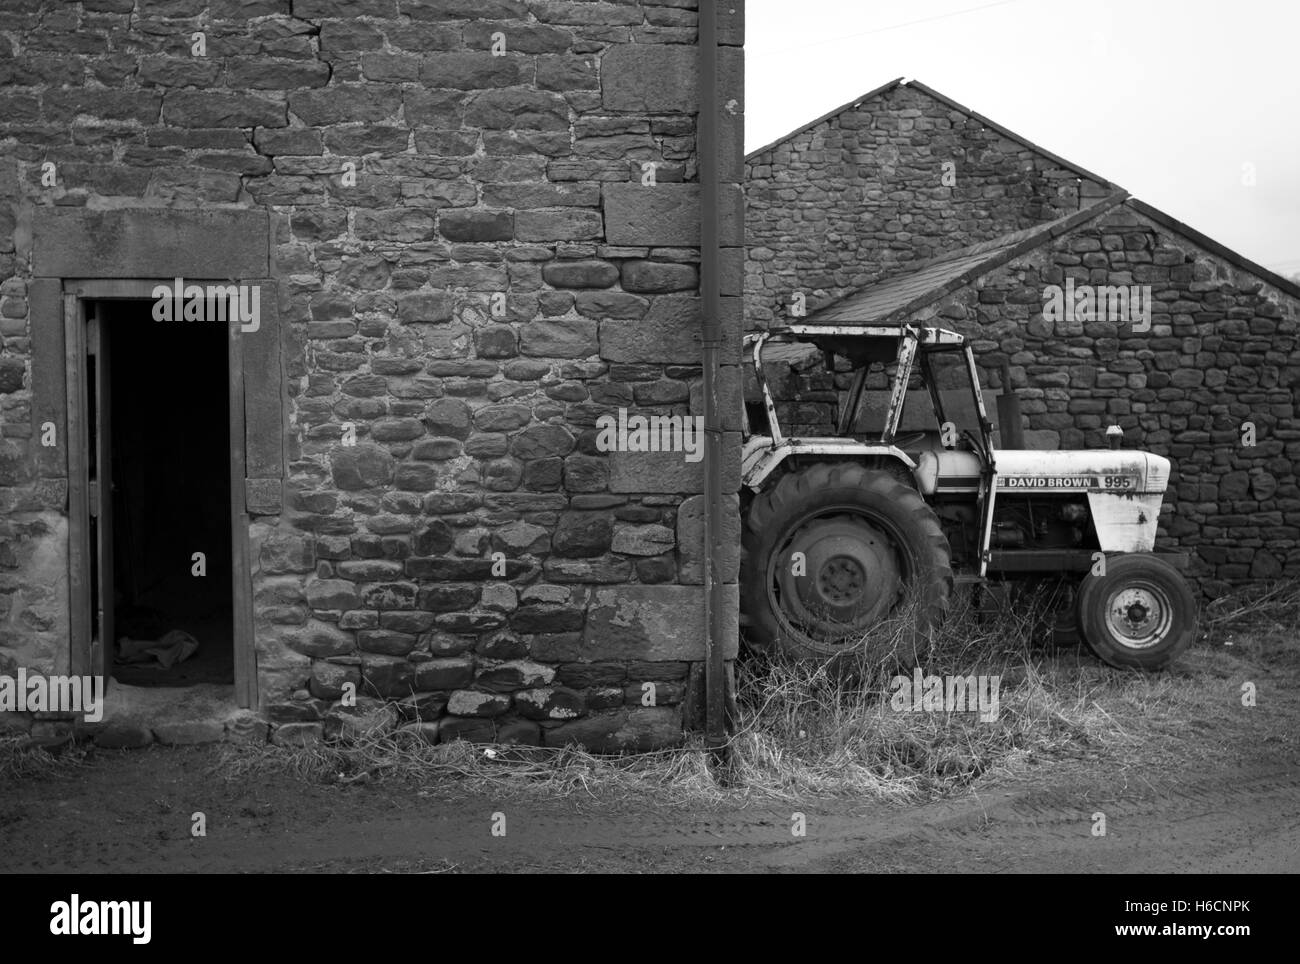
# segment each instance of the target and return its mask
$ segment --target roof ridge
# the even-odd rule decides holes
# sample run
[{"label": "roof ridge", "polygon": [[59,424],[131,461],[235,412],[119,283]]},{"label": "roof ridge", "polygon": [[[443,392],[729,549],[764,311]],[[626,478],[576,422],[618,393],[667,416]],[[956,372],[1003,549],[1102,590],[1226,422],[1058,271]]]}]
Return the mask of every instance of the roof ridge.
[{"label": "roof ridge", "polygon": [[1300,285],[1250,259],[1147,203],[1130,196],[1125,204],[1142,215],[1171,231],[1182,235],[1213,254],[1234,264],[1293,297],[1300,298]]},{"label": "roof ridge", "polygon": [[919,90],[954,109],[971,117],[1002,135],[1035,151],[1062,166],[1084,177],[1116,190],[1123,190],[1108,179],[1100,176],[1050,151],[947,96],[916,79],[912,79],[903,85]]},{"label": "roof ridge", "polygon": [[1040,146],[916,79],[906,80],[898,77],[845,103],[774,140],[746,154],[744,159],[746,163],[849,109],[883,93],[900,86],[913,88],[970,117],[1005,137],[1033,150],[1063,167],[1083,177],[1094,181],[1105,187],[1122,190],[1112,182]]}]

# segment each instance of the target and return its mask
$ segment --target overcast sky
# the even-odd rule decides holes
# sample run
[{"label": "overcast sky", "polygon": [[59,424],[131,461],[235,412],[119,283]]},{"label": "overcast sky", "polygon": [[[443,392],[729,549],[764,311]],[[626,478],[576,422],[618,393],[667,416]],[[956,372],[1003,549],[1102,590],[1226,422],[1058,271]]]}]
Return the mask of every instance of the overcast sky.
[{"label": "overcast sky", "polygon": [[[1300,275],[1300,4],[1292,0],[1094,0],[1081,4],[1050,0],[748,0],[746,31],[746,151],[752,150],[894,78],[917,79],[1035,143],[1091,171],[1279,274]],[[1244,184],[1247,163],[1253,166],[1255,186]]]}]

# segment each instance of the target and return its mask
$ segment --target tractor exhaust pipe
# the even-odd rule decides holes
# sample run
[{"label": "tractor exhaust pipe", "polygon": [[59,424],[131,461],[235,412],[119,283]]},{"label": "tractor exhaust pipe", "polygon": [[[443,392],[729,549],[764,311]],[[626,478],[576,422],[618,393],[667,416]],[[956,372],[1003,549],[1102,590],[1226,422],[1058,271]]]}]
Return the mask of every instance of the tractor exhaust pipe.
[{"label": "tractor exhaust pipe", "polygon": [[1001,370],[1002,393],[996,398],[996,404],[998,416],[1000,444],[1002,448],[1010,450],[1024,450],[1024,442],[1020,400],[1012,387],[1009,365],[1004,363]]}]

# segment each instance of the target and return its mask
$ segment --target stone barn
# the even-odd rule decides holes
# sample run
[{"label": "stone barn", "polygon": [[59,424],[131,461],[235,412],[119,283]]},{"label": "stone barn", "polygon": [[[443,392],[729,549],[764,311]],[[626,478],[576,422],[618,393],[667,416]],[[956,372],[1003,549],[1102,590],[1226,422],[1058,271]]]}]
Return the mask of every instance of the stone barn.
[{"label": "stone barn", "polygon": [[[895,80],[746,156],[746,320],[751,329],[801,321],[917,321],[953,328],[972,339],[985,388],[1019,394],[1027,448],[1103,448],[1106,427],[1119,425],[1126,445],[1168,456],[1175,466],[1161,517],[1161,543],[1191,553],[1190,577],[1211,597],[1242,583],[1300,576],[1300,432],[1295,423],[1296,386],[1300,383],[1300,287],[919,82]],[[824,372],[819,357],[782,373],[780,415],[791,433],[827,433],[849,376]],[[1063,300],[1083,292],[1132,295],[1144,301],[1130,318],[1061,309]]]},{"label": "stone barn", "polygon": [[[742,0],[698,8],[694,0],[6,0],[0,20],[0,674],[109,676],[108,693],[212,683],[222,705],[177,726],[137,719],[113,745],[250,735],[297,743],[372,724],[411,726],[420,737],[639,749],[674,744],[693,726],[718,735],[727,674],[737,647],[736,549],[705,555],[705,533],[736,532],[742,271]],[[3,726],[56,737],[62,724],[33,713],[4,713]]]}]

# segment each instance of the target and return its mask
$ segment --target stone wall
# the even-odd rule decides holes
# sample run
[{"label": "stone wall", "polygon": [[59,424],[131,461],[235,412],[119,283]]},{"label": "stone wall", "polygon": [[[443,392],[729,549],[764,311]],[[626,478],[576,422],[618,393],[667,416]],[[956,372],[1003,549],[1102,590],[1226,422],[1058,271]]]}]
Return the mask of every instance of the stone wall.
[{"label": "stone wall", "polygon": [[[1001,367],[1008,364],[1013,387],[1021,398],[1028,448],[1106,448],[1105,427],[1115,423],[1125,430],[1124,446],[1167,456],[1173,463],[1171,482],[1162,511],[1158,546],[1192,553],[1191,576],[1207,596],[1218,596],[1235,584],[1300,576],[1300,431],[1295,428],[1295,390],[1300,381],[1300,300],[1138,212],[1125,203],[995,270],[918,313],[915,320],[951,328],[971,337],[985,387],[1001,388]],[[1043,314],[1045,288],[1071,280],[1077,285],[1150,285],[1153,304],[1149,332],[1137,332],[1134,324],[1099,320],[1047,321]],[[799,387],[827,389],[828,376],[807,374]],[[836,388],[846,391],[849,376],[838,373]],[[1248,422],[1255,429],[1253,446],[1244,430]]]},{"label": "stone wall", "polygon": [[789,321],[792,294],[802,291],[809,311],[920,261],[1069,214],[1116,190],[986,126],[983,122],[913,86],[898,85],[866,99],[799,134],[746,157],[746,324],[751,330]]},{"label": "stone wall", "polygon": [[[605,413],[700,413],[696,16],[694,0],[82,0],[8,0],[0,33],[0,668],[63,669],[67,659],[67,486],[43,473],[33,427],[33,331],[28,321],[34,207],[256,209],[271,214],[274,280],[284,341],[286,464],[283,504],[250,505],[259,697],[281,740],[314,739],[358,712],[422,723],[422,734],[554,743],[578,739],[594,747],[657,745],[678,740],[703,680],[702,467],[675,453],[608,453],[597,448],[596,418]],[[720,10],[723,216],[725,326],[735,351],[725,359],[727,483],[735,490],[738,461],[743,5]],[[337,706],[346,684],[396,705]],[[736,608],[734,558],[724,566],[731,608]]]}]

